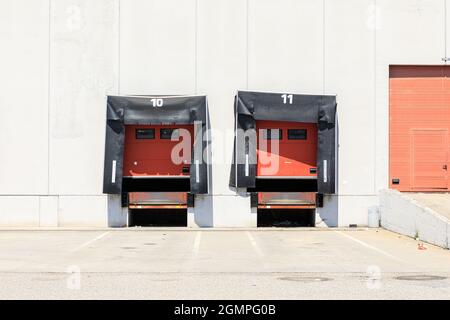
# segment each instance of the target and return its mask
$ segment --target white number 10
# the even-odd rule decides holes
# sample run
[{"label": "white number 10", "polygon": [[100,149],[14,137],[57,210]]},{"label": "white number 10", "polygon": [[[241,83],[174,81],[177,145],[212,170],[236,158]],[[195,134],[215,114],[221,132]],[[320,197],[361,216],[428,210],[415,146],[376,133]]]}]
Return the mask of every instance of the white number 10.
[{"label": "white number 10", "polygon": [[155,107],[162,107],[163,105],[163,99],[157,98],[156,99],[154,98],[150,100],[152,102],[152,106]]},{"label": "white number 10", "polygon": [[293,103],[293,96],[292,94],[286,95],[288,94],[284,94],[282,95],[281,95],[284,104],[287,104],[288,101],[290,105],[291,104]]}]

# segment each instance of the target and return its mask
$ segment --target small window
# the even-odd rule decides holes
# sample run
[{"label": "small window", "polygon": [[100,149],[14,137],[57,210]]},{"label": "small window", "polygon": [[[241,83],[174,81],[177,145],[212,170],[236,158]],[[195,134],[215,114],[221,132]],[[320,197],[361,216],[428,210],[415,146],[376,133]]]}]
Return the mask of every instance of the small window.
[{"label": "small window", "polygon": [[135,135],[136,139],[154,139],[155,137],[155,129],[151,128],[152,129],[136,129],[135,131]]},{"label": "small window", "polygon": [[160,139],[171,139],[178,140],[179,138],[179,130],[175,128],[162,128],[164,129],[160,129]]},{"label": "small window", "polygon": [[291,140],[306,140],[307,138],[307,130],[305,129],[288,129],[288,139]]},{"label": "small window", "polygon": [[277,140],[281,140],[282,138],[282,130],[280,129],[262,129],[263,133],[263,139],[268,140],[273,140],[271,139]]}]

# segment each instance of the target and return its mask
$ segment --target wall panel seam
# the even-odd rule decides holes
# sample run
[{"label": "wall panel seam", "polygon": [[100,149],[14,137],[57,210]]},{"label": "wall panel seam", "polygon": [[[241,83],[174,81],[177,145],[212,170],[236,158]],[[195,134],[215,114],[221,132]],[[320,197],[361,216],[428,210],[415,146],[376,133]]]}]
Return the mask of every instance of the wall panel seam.
[{"label": "wall panel seam", "polygon": [[[378,114],[377,109],[377,89],[376,85],[377,81],[376,77],[377,71],[377,32],[378,22],[377,18],[378,14],[378,7],[377,0],[374,0],[374,16],[373,39],[373,45],[374,43],[373,52],[373,88],[374,102],[373,104],[374,112],[374,157],[373,162],[374,160],[373,170],[374,174],[373,179],[373,188],[374,188],[373,192],[377,194],[377,165],[378,161],[376,161],[378,154],[377,125],[378,127],[377,114]],[[390,148],[387,145],[386,148]]]},{"label": "wall panel seam", "polygon": [[117,17],[118,21],[117,22],[117,33],[118,31],[117,40],[118,38],[117,45],[117,51],[118,49],[117,58],[117,68],[118,66],[117,73],[117,92],[119,96],[121,93],[120,87],[121,83],[121,0],[116,0],[118,1],[118,5],[117,10],[118,8]]},{"label": "wall panel seam", "polygon": [[323,48],[322,63],[322,94],[325,94],[326,83],[325,78],[325,73],[326,57],[325,53],[326,43],[326,37],[325,33],[326,29],[326,22],[325,24],[326,14],[325,9],[326,5],[325,0],[322,0],[322,44]]},{"label": "wall panel seam", "polygon": [[443,0],[444,2],[444,52],[444,64],[447,64],[447,0]]},{"label": "wall panel seam", "polygon": [[194,80],[194,86],[195,94],[198,94],[198,22],[199,24],[198,18],[198,14],[199,0],[195,0],[195,16],[194,20],[195,24],[194,33]]},{"label": "wall panel seam", "polygon": [[47,104],[47,194],[50,194],[50,144],[51,138],[50,140],[51,127],[50,129],[51,123],[51,116],[50,112],[51,108],[51,40],[52,42],[51,35],[51,22],[52,18],[51,16],[52,0],[48,0],[48,80],[48,84],[47,93],[48,97]]},{"label": "wall panel seam", "polygon": [[246,89],[249,90],[249,1],[251,0],[246,0]]}]

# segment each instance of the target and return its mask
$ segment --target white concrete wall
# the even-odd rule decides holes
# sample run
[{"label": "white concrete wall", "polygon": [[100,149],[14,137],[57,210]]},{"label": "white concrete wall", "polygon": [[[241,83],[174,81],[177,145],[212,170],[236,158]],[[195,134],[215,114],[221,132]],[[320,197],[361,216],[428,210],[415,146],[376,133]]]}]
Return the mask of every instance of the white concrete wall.
[{"label": "white concrete wall", "polygon": [[59,206],[58,226],[64,227],[85,226],[104,227],[108,225],[107,216],[106,214],[108,210],[108,204],[107,197],[103,196],[59,196]]},{"label": "white concrete wall", "polygon": [[50,75],[49,115],[50,119],[49,132],[49,195],[59,195],[58,208],[58,226],[107,226],[106,196],[102,195],[103,157],[105,126],[105,97],[109,94],[117,94],[118,80],[118,2],[114,0],[91,1],[87,0],[59,0],[50,2]]},{"label": "white concrete wall", "polygon": [[59,0],[51,2],[50,11],[50,104],[49,149],[49,193],[59,195],[98,195],[102,193],[103,171],[103,156],[105,129],[105,108],[106,94],[117,94],[118,22],[117,23],[118,7],[116,0]]},{"label": "white concrete wall", "polygon": [[197,71],[196,75],[197,93],[208,94],[208,103],[210,111],[210,122],[212,130],[212,184],[211,195],[198,197],[196,209],[199,223],[206,226],[251,226],[249,201],[243,199],[228,187],[231,160],[233,151],[234,123],[233,98],[238,88],[247,88],[247,1],[233,0],[199,0],[198,4],[197,25]]},{"label": "white concrete wall", "polygon": [[374,59],[375,53],[374,34],[375,30],[370,20],[370,9],[374,4],[374,0],[356,0],[340,1],[326,0],[325,4],[324,19],[324,92],[330,94],[337,94],[338,108],[338,134],[339,138],[338,161],[338,225],[346,227],[350,224],[367,225],[366,207],[373,202],[374,186],[375,149],[373,148],[375,135],[374,118],[375,95],[374,88]]},{"label": "white concrete wall", "polygon": [[382,190],[380,193],[380,204],[381,226],[389,230],[412,237],[418,237],[420,240],[446,248],[449,248],[449,241],[450,221],[437,213],[431,209],[424,206],[408,196],[407,193],[401,193],[395,190]]},{"label": "white concrete wall", "polygon": [[[0,58],[0,129],[0,195],[33,195],[44,194],[48,192],[48,97],[49,85],[48,81],[49,63],[49,13],[48,0],[6,0],[0,2],[0,39],[1,43]],[[30,198],[30,204],[35,203],[34,198]]]},{"label": "white concrete wall", "polygon": [[55,196],[40,196],[39,199],[39,227],[58,227],[58,205],[59,197]]},{"label": "white concrete wall", "polygon": [[248,90],[320,94],[324,92],[324,48],[323,5],[322,1],[300,0],[248,0]]},{"label": "white concrete wall", "polygon": [[249,198],[228,187],[233,131],[233,97],[238,89],[319,94],[337,94],[339,127],[338,170],[338,194],[325,197],[325,207],[318,210],[317,219],[323,226],[367,225],[367,208],[378,203],[379,190],[388,187],[388,72],[390,64],[441,64],[450,38],[450,23],[445,23],[445,0],[341,0],[95,0],[2,0],[0,4],[0,69],[0,109],[3,115],[0,119],[0,226],[71,226],[75,225],[110,226],[126,225],[126,216],[119,206],[119,198],[102,195],[102,185],[105,121],[105,98],[107,94],[207,94],[213,135],[212,154],[215,159],[212,169],[211,195],[197,197],[193,223],[202,226],[255,226],[255,214],[250,212]]},{"label": "white concrete wall", "polygon": [[[0,226],[23,226],[28,225],[44,227],[74,225],[105,226],[107,210],[104,206],[106,197],[102,193],[103,158],[105,123],[105,95],[117,93],[118,75],[118,2],[114,0],[89,1],[85,0],[63,1],[46,1],[1,1],[0,6],[0,37],[2,41],[0,84],[2,88],[0,95],[0,106],[2,113],[0,142],[2,151],[0,159],[0,194],[5,195],[17,195],[22,197],[0,197]],[[84,209],[90,206],[96,210],[95,214]],[[35,195],[27,198],[21,195]]]},{"label": "white concrete wall", "polygon": [[120,55],[120,94],[195,94],[196,86],[195,82],[196,74],[196,0],[128,0],[120,2],[119,24],[120,28],[120,45],[119,49]]}]

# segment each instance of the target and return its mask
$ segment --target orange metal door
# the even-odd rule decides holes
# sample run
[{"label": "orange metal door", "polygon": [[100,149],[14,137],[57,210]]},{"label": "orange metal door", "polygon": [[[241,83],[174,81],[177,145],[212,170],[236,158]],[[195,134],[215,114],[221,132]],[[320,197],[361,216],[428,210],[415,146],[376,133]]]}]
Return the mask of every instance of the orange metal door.
[{"label": "orange metal door", "polygon": [[177,148],[176,150],[180,149],[180,152],[176,152],[176,159],[172,157],[172,153],[177,145],[183,143],[184,135],[180,134],[179,140],[172,141],[171,136],[172,130],[180,129],[184,129],[189,132],[190,138],[189,146],[192,146],[193,140],[193,125],[179,125],[175,126],[163,125],[127,125],[125,133],[125,146],[124,150],[123,177],[150,176],[189,176],[188,168],[191,161],[191,148]]},{"label": "orange metal door", "polygon": [[[313,178],[317,177],[316,169],[317,157],[317,125],[312,123],[287,122],[283,121],[256,121],[257,137],[257,177],[292,177]],[[274,147],[274,143],[278,143],[278,147]]]},{"label": "orange metal door", "polygon": [[390,156],[390,187],[402,191],[444,191],[449,189],[448,178],[448,167],[450,116],[450,68],[445,66],[391,66],[390,71],[390,144],[389,148]]}]

